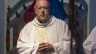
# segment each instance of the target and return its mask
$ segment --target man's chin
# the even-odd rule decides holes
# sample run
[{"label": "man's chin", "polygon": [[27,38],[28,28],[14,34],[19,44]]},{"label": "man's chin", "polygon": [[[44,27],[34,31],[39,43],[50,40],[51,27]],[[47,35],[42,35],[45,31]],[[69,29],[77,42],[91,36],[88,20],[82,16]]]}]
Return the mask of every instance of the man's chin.
[{"label": "man's chin", "polygon": [[43,23],[47,20],[45,18],[41,18],[40,17],[39,22]]},{"label": "man's chin", "polygon": [[46,20],[46,17],[41,17],[41,20]]}]

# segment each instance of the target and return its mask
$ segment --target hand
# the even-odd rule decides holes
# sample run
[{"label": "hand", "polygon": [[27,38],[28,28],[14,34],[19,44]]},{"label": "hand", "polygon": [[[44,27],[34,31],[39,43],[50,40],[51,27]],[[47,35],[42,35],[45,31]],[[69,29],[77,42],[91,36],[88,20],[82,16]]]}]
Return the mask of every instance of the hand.
[{"label": "hand", "polygon": [[54,50],[54,49],[53,45],[49,43],[43,43],[45,42],[41,43],[40,42],[38,50],[40,51],[43,50],[49,51],[50,50]]}]

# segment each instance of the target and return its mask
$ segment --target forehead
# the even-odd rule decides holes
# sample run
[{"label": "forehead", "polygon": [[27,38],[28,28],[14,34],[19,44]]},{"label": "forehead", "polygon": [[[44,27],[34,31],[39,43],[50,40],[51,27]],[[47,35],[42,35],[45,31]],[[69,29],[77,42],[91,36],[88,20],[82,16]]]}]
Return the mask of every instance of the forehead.
[{"label": "forehead", "polygon": [[36,2],[36,6],[49,6],[49,2],[45,0],[37,0]]}]

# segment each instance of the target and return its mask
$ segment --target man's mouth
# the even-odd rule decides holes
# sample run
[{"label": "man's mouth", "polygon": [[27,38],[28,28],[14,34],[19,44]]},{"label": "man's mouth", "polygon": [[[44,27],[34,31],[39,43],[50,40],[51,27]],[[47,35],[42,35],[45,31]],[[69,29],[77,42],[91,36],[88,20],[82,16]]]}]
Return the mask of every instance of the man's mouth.
[{"label": "man's mouth", "polygon": [[44,14],[40,15],[43,17],[46,15]]}]

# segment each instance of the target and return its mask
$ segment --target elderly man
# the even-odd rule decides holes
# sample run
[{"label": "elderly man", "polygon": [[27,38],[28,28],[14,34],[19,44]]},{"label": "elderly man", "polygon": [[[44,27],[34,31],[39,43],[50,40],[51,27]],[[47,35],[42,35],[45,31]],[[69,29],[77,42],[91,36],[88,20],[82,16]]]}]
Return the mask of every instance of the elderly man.
[{"label": "elderly man", "polygon": [[35,7],[35,12],[37,16],[37,17],[34,18],[34,20],[25,25],[23,29],[21,30],[17,43],[18,53],[21,54],[70,54],[70,36],[71,38],[70,32],[67,25],[64,21],[61,20],[56,18],[56,17],[50,15],[50,4],[48,0],[37,0],[34,9]]},{"label": "elderly man", "polygon": [[[96,30],[96,26],[95,26],[86,40],[84,41],[83,46],[86,54],[94,54],[92,53],[96,54]],[[92,51],[94,51],[95,49],[95,52]]]}]

